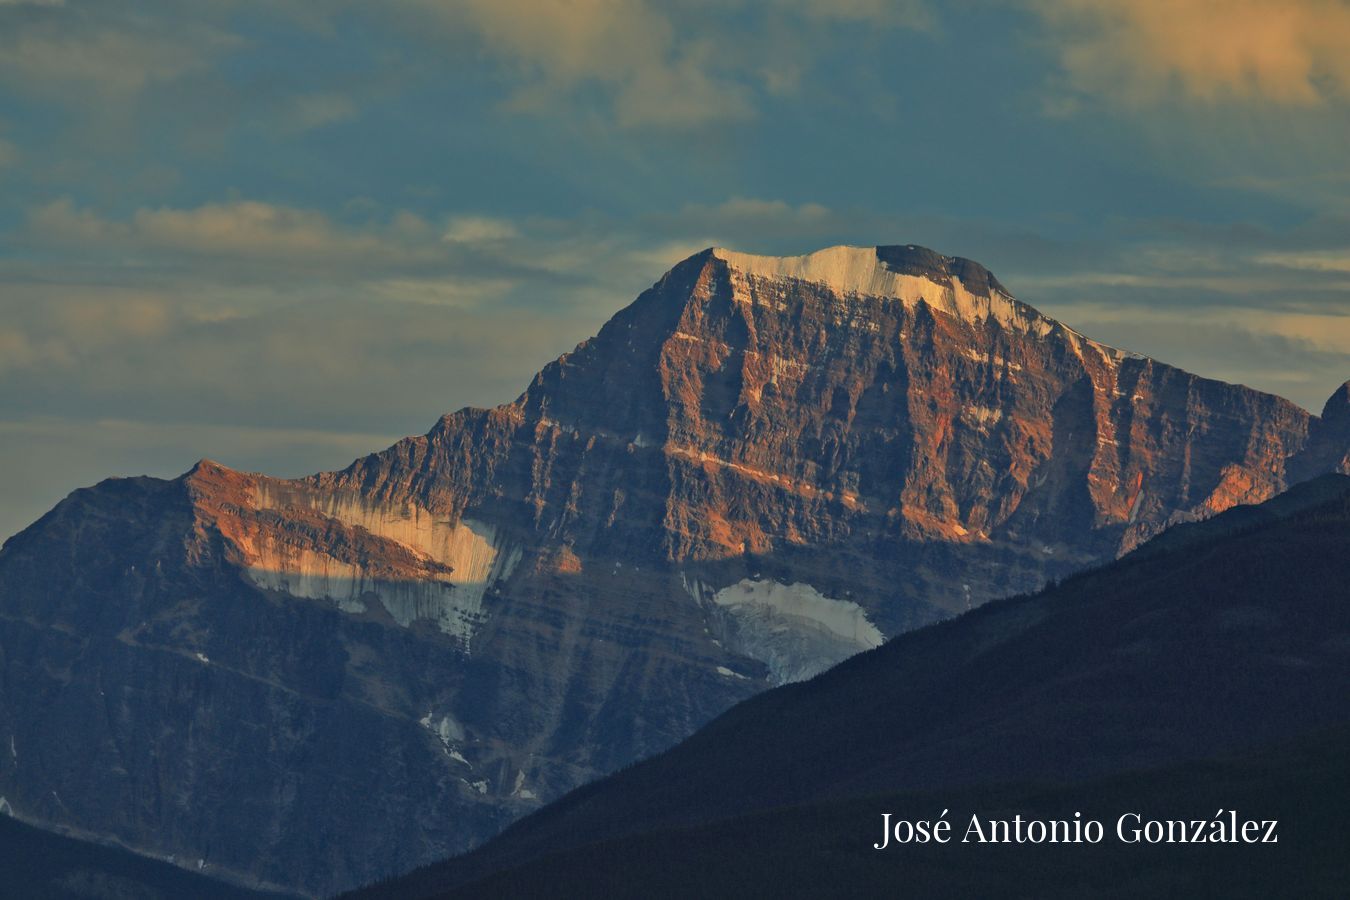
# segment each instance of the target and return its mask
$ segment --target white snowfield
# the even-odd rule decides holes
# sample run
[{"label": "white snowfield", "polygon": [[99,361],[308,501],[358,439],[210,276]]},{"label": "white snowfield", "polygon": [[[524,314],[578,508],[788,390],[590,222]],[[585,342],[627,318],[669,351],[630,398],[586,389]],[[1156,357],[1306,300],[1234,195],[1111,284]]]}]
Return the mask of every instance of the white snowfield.
[{"label": "white snowfield", "polygon": [[364,498],[297,491],[274,492],[269,485],[261,485],[255,497],[260,510],[304,505],[342,523],[400,543],[415,554],[451,567],[451,575],[423,581],[392,582],[371,577],[364,569],[322,553],[264,539],[261,546],[245,548],[250,558],[249,575],[258,586],[309,599],[329,599],[345,612],[365,613],[368,601],[377,601],[399,625],[406,627],[418,620],[431,620],[445,633],[459,637],[466,651],[482,614],[482,597],[493,583],[510,575],[522,555],[519,548],[503,547],[493,526],[468,519],[453,523],[418,506],[368,503]]},{"label": "white snowfield", "polygon": [[770,580],[745,579],[715,591],[694,580],[684,582],[692,596],[708,605],[716,635],[726,648],[764,663],[769,669],[771,682],[781,684],[808,679],[855,654],[879,646],[885,638],[857,603],[826,597],[810,584],[794,583],[789,585]]},{"label": "white snowfield", "polygon": [[[995,288],[987,296],[970,292],[958,277],[951,277],[951,285],[941,284],[923,276],[901,273],[890,268],[879,258],[875,247],[833,246],[802,256],[777,257],[748,254],[721,248],[713,248],[713,255],[727,263],[733,274],[772,281],[793,280],[821,285],[840,297],[859,296],[895,299],[911,307],[923,301],[935,310],[969,322],[982,323],[992,319],[1009,328],[1044,336],[1058,324]],[[749,289],[754,285],[741,283],[735,287]]]}]

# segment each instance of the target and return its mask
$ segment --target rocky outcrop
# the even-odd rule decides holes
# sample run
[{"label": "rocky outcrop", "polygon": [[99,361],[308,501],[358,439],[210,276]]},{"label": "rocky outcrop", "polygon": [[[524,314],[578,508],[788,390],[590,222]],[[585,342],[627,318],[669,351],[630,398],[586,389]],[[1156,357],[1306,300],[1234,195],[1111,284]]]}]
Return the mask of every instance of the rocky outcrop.
[{"label": "rocky outcrop", "polygon": [[1334,401],[1321,419],[1278,397],[1207,379],[1094,342],[1016,300],[979,264],[914,247],[839,248],[795,258],[756,257],[713,248],[680,263],[588,341],[544,368],[513,404],[447,414],[430,430],[338,471],[292,481],[242,473],[205,461],[176,481],[120,480],[76,493],[0,550],[0,742],[11,735],[12,758],[0,758],[0,792],[16,815],[210,866],[217,874],[322,893],[468,848],[520,814],[582,782],[670,745],[719,712],[769,685],[807,676],[881,639],[1122,553],[1169,525],[1272,496],[1294,479],[1345,466],[1350,434]]},{"label": "rocky outcrop", "polygon": [[1295,472],[1301,481],[1328,472],[1350,474],[1350,382],[1345,382],[1326,402],[1320,418],[1313,420],[1308,450],[1295,461]]}]

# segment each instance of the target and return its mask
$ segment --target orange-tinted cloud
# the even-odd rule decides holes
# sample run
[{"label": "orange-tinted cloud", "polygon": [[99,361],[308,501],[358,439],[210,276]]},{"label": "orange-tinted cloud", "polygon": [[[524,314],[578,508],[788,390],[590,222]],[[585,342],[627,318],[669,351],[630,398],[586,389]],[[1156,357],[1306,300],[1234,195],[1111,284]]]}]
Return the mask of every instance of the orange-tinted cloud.
[{"label": "orange-tinted cloud", "polygon": [[1051,28],[1066,76],[1076,89],[1137,103],[1173,96],[1213,103],[1250,100],[1305,107],[1350,96],[1350,4],[1341,0],[1033,0],[1033,7]]}]

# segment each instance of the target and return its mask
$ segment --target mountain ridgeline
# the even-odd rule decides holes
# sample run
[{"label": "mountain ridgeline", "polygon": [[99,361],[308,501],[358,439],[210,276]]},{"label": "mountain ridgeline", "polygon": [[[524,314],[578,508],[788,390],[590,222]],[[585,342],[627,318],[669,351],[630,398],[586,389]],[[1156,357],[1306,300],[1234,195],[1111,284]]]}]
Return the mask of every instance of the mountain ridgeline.
[{"label": "mountain ridgeline", "polygon": [[773,686],[807,678],[888,638],[1114,558],[1170,526],[1270,498],[1298,480],[1350,469],[1350,386],[1337,391],[1320,418],[1279,397],[1208,379],[1092,341],[1013,298],[982,265],[912,247],[831,248],[803,257],[760,257],[713,248],[682,261],[578,348],[546,366],[514,403],[447,414],[430,430],[333,472],[287,481],[202,462],[178,479],[123,478],[78,491],[0,549],[0,747],[0,802],[18,818],[175,859],[203,860],[203,872],[253,885],[322,895],[474,847],[512,821],[581,784],[671,746],[734,704]]}]

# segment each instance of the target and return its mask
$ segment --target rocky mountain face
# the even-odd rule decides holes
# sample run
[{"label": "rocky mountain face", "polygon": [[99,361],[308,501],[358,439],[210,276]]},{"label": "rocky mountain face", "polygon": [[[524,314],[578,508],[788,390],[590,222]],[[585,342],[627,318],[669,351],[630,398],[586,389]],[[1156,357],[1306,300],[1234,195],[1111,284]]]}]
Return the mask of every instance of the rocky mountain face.
[{"label": "rocky mountain face", "polygon": [[[1324,475],[1259,506],[1246,506],[1174,530],[1122,559],[1031,595],[997,601],[956,619],[909,633],[807,681],[764,693],[732,709],[670,751],[568,794],[472,853],[353,894],[350,900],[525,896],[587,897],[786,896],[855,897],[890,895],[902,884],[906,896],[1155,896],[1185,890],[1206,896],[1221,878],[1224,897],[1342,897],[1350,867],[1336,828],[1350,795],[1344,764],[1350,743],[1350,612],[1350,476]],[[1279,841],[1291,854],[1239,852],[1217,859],[1214,844],[1180,855],[1108,838],[1103,848],[960,845],[969,817],[1069,819],[1075,811],[1107,821],[1132,810],[1151,818],[1193,820],[1221,808],[1280,822]],[[946,853],[918,841],[877,854],[880,812],[935,822],[945,808],[954,837]]]},{"label": "rocky mountain face", "polygon": [[726,708],[770,686],[803,678],[894,635],[1121,554],[1167,526],[1266,498],[1319,471],[1350,471],[1350,388],[1342,388],[1319,419],[1280,397],[1210,380],[1094,342],[1014,299],[983,266],[916,247],[832,248],[799,258],[758,257],[712,248],[679,264],[586,342],[543,369],[515,403],[448,414],[431,429],[339,471],[291,481],[238,472],[205,460],[178,480],[118,479],[76,492],[0,550],[0,750],[0,808],[29,821],[119,843],[253,884],[327,893],[467,848],[565,790],[671,745]]},{"label": "rocky mountain face", "polygon": [[1350,472],[1350,382],[1346,382],[1328,400],[1319,419],[1312,421],[1310,447],[1299,459],[1295,471],[1295,476],[1299,478],[1313,477],[1324,472]]}]

